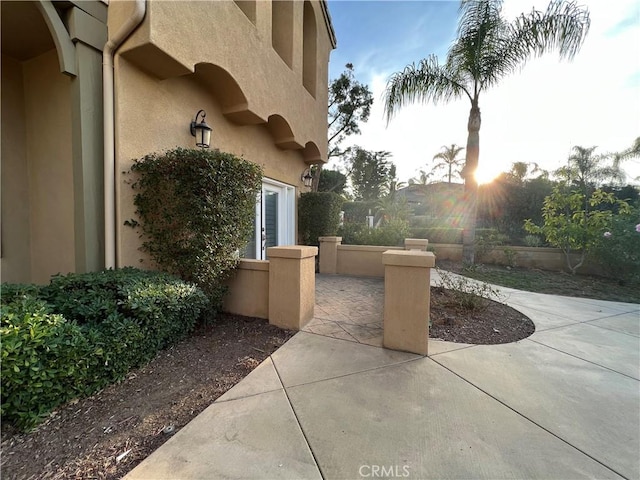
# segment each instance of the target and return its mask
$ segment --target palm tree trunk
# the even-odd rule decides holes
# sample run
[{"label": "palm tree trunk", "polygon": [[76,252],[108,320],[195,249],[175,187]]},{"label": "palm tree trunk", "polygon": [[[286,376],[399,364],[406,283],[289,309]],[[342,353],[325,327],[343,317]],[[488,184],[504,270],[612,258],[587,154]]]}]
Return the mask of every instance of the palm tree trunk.
[{"label": "palm tree trunk", "polygon": [[475,264],[475,233],[477,212],[478,184],[475,176],[475,172],[478,166],[479,156],[479,132],[481,124],[481,115],[477,102],[473,102],[468,121],[468,137],[466,151],[466,158],[464,170],[465,190],[464,200],[465,202],[465,211],[463,223],[463,263],[468,264]]}]

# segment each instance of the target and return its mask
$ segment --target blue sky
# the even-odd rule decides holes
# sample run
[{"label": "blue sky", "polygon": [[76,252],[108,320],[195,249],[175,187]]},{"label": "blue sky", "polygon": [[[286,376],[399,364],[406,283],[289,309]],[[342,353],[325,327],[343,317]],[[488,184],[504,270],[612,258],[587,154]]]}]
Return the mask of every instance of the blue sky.
[{"label": "blue sky", "polygon": [[[572,62],[560,62],[556,53],[529,62],[522,72],[509,76],[498,86],[481,97],[482,116],[480,168],[486,179],[508,169],[513,161],[535,162],[550,171],[564,164],[572,145],[598,146],[598,152],[618,151],[628,147],[640,133],[640,3],[635,0],[582,0],[591,12],[591,30],[581,51]],[[367,149],[392,151],[401,181],[416,176],[419,169],[430,170],[432,158],[446,144],[466,145],[466,124],[469,107],[468,98],[445,105],[419,105],[403,108],[387,127],[382,115],[384,87],[390,75],[433,53],[443,60],[456,32],[458,5],[457,1],[372,1],[329,0],[329,9],[339,45],[331,54],[330,79],[337,78],[348,62],[354,63],[356,78],[373,90],[375,103],[369,122],[362,127],[362,135],[349,138],[346,143],[357,144]],[[510,18],[533,7],[545,9],[547,0],[505,0],[503,11]],[[629,180],[640,175],[640,160],[626,163]]]}]

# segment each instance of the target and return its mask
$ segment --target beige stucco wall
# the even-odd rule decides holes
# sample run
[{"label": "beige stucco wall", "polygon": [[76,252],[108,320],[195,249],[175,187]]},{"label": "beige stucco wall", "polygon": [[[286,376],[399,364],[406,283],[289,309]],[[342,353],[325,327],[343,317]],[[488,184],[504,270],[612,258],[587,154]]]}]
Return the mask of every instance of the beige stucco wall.
[{"label": "beige stucco wall", "polygon": [[[525,268],[535,268],[552,271],[567,271],[566,258],[562,250],[556,248],[509,246],[499,246],[490,248],[485,252],[477,252],[476,262],[480,263],[515,266]],[[430,244],[438,260],[462,261],[462,245],[456,244]],[[594,262],[587,260],[583,266],[576,272],[580,274],[588,274],[603,275],[602,268]],[[572,254],[571,258],[574,265],[578,262],[579,258],[577,254]],[[506,255],[505,250],[512,252],[511,259]]]},{"label": "beige stucco wall", "polygon": [[403,250],[403,247],[374,246],[355,245],[337,245],[337,260],[336,273],[346,275],[365,276],[384,277],[384,266],[382,260],[382,256],[385,251],[394,250]]},{"label": "beige stucco wall", "polygon": [[[480,256],[479,261],[490,264],[505,265],[527,268],[533,268],[554,271],[568,271],[565,254],[559,248],[532,247],[510,246],[499,246],[488,250]],[[579,274],[590,274],[601,275],[605,273],[596,262],[587,260],[577,272]],[[572,265],[576,265],[579,261],[579,254],[570,254]]]},{"label": "beige stucco wall", "polygon": [[[194,72],[198,64],[216,65],[226,71],[239,88],[246,102],[227,96],[225,110],[239,123],[265,123],[273,114],[283,118],[291,130],[291,142],[303,147],[309,142],[313,142],[319,150],[321,160],[327,159],[327,136],[326,123],[327,109],[328,61],[332,45],[320,2],[316,0],[308,3],[313,10],[317,32],[316,65],[316,90],[312,96],[303,85],[303,15],[305,2],[293,1],[292,66],[287,65],[272,46],[272,3],[268,1],[256,1],[256,23],[251,22],[239,6],[233,1],[202,2],[196,1],[169,2],[153,0],[147,2],[147,13],[143,24],[123,46],[120,53],[142,68],[153,73],[156,77],[164,79]],[[109,27],[112,33],[124,18],[127,6],[123,5],[110,11]],[[211,78],[211,83],[218,86],[219,78]]]},{"label": "beige stucco wall", "polygon": [[[189,131],[189,125],[198,110],[205,109],[207,122],[212,128],[212,147],[238,155],[263,166],[265,176],[297,187],[297,192],[306,191],[299,177],[310,162],[326,159],[327,133],[327,83],[329,53],[332,47],[319,1],[310,2],[315,14],[318,35],[317,48],[317,86],[315,99],[305,88],[302,81],[302,28],[303,2],[293,2],[292,63],[291,68],[273,48],[271,29],[271,1],[257,1],[255,23],[251,22],[235,2],[161,2],[154,0],[147,2],[147,12],[143,23],[117,53],[115,64],[116,166],[117,266],[133,265],[154,267],[138,250],[140,243],[138,233],[123,225],[124,221],[134,217],[133,195],[128,176],[122,173],[129,169],[133,160],[149,153],[178,147],[195,148],[194,140]],[[112,34],[131,12],[131,2],[117,2],[109,7],[109,27]]]},{"label": "beige stucco wall", "polygon": [[238,267],[227,281],[228,290],[223,303],[223,310],[230,313],[252,317],[268,319],[269,313],[269,261],[259,260],[244,259],[239,262]]},{"label": "beige stucco wall", "polygon": [[274,145],[272,137],[263,125],[250,125],[239,127],[226,119],[221,113],[218,101],[198,80],[197,75],[168,79],[161,82],[122,59],[118,59],[118,81],[126,83],[127,88],[118,89],[116,100],[117,222],[119,233],[117,243],[119,266],[130,265],[139,266],[142,257],[147,268],[153,266],[139,250],[138,232],[122,225],[124,221],[136,217],[133,202],[134,193],[130,186],[131,175],[121,173],[129,170],[134,160],[150,153],[179,147],[194,148],[194,139],[189,132],[189,125],[198,109],[206,109],[208,123],[212,128],[212,147],[233,153],[263,166],[265,176],[300,188],[300,176],[306,166],[300,154],[292,150],[283,150]]},{"label": "beige stucco wall", "polygon": [[30,242],[28,178],[26,143],[26,128],[22,68],[21,63],[3,54],[2,59],[2,82],[1,87],[2,97],[1,162],[2,230],[1,234],[2,238],[1,280],[8,282],[28,282],[30,278]]},{"label": "beige stucco wall", "polygon": [[[3,60],[3,130],[2,137],[3,217],[2,228],[7,250],[3,250],[2,281],[31,281],[45,284],[52,274],[75,271],[73,181],[71,142],[70,78],[60,73],[57,55],[54,49],[41,55],[21,63]],[[16,95],[9,100],[8,92],[4,90],[6,82]],[[5,114],[12,114],[11,120],[4,122]]]},{"label": "beige stucco wall", "polygon": [[57,53],[53,50],[23,63],[25,99],[27,156],[29,168],[31,236],[31,279],[36,282],[47,282],[51,274],[75,271],[75,262],[73,176],[72,163],[70,78],[59,72]]}]

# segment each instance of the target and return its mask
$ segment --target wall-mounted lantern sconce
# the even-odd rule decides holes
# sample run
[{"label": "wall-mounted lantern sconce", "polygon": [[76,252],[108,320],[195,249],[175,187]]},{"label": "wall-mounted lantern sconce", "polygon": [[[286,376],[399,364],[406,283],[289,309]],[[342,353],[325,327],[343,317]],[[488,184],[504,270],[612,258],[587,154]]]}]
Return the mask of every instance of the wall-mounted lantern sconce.
[{"label": "wall-mounted lantern sconce", "polygon": [[[191,122],[190,127],[190,131],[192,136],[196,137],[196,146],[203,148],[210,148],[210,143],[212,128],[205,122],[206,112],[203,110],[199,110],[195,117],[195,120]],[[198,118],[201,114],[202,121],[198,124]]]},{"label": "wall-mounted lantern sconce", "polygon": [[310,168],[306,168],[308,169],[305,169],[301,176],[301,180],[303,181],[305,187],[311,187],[313,182],[313,176]]}]

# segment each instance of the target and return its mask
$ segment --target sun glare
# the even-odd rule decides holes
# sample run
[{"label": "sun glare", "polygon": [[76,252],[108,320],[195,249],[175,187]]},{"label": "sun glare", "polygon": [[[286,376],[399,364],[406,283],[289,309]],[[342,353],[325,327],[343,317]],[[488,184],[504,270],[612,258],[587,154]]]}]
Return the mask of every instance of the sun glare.
[{"label": "sun glare", "polygon": [[480,185],[485,184],[491,183],[499,174],[499,173],[481,169],[475,171],[475,176],[476,180]]}]

